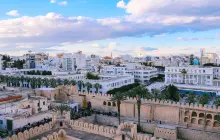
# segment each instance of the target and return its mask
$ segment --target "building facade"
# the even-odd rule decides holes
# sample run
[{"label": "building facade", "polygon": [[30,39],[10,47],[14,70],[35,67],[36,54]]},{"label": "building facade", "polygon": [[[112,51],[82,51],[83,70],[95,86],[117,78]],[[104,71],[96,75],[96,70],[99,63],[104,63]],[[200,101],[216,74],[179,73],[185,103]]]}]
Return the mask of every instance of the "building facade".
[{"label": "building facade", "polygon": [[[165,83],[170,84],[184,84],[193,85],[210,86],[220,86],[220,68],[218,67],[166,67],[165,72]],[[185,73],[183,72],[184,70],[185,72]]]},{"label": "building facade", "polygon": [[83,54],[82,53],[80,50],[79,52],[71,54],[63,54],[62,59],[62,66],[64,71],[75,72],[80,69],[86,68],[86,56]]}]

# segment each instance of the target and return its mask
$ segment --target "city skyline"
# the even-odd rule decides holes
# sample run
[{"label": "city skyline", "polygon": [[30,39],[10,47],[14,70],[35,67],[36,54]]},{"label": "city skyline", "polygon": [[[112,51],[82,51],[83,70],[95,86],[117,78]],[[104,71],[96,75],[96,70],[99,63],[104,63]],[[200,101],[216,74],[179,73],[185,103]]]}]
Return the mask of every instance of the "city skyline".
[{"label": "city skyline", "polygon": [[[209,3],[204,0],[181,0],[177,1],[167,0],[160,0],[156,2],[152,0],[119,0],[103,1],[97,0],[93,1],[89,0],[68,0],[64,1],[60,0],[41,0],[32,2],[15,0],[0,1],[0,49],[2,54],[21,55],[30,50],[34,52],[45,52],[54,55],[61,52],[74,52],[81,50],[86,54],[108,55],[112,52],[116,56],[122,54],[129,54],[135,56],[143,55],[162,56],[177,54],[191,54],[200,55],[200,48],[204,48],[209,52],[220,53],[220,39],[220,32],[218,23],[220,18],[219,14],[220,2],[217,0],[212,0]],[[187,3],[193,3],[190,5]]]}]

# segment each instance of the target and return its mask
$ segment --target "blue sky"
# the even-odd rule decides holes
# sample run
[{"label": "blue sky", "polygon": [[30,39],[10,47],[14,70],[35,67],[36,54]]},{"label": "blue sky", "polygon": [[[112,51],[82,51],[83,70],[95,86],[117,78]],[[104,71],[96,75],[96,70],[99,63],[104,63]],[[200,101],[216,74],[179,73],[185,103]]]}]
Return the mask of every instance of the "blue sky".
[{"label": "blue sky", "polygon": [[123,54],[130,54],[135,56],[146,55],[160,55],[188,54],[193,53],[198,55],[200,48],[205,48],[207,51],[220,53],[220,24],[220,1],[218,0],[191,0],[180,0],[176,1],[170,0],[84,0],[57,0],[53,1],[47,0],[39,0],[35,1],[23,0],[0,0],[0,52],[15,55],[20,55],[30,50],[37,52],[48,52],[52,55],[61,52],[74,52],[80,50],[87,54],[110,55],[111,51],[115,56]]}]

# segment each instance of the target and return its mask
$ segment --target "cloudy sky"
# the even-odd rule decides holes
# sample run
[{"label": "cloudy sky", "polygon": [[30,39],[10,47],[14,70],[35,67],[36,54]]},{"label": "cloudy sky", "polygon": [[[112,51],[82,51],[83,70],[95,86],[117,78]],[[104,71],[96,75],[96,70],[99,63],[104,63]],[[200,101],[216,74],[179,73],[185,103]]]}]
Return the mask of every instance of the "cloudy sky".
[{"label": "cloudy sky", "polygon": [[37,52],[48,52],[52,55],[61,52],[74,52],[81,50],[87,54],[110,55],[112,51],[114,56],[122,54],[130,54],[135,56],[144,55],[159,55],[188,54],[192,53],[199,54],[200,48],[204,48],[209,52],[215,52],[220,53],[220,0],[65,0],[67,1],[59,0],[0,0],[0,54],[5,53],[13,55],[20,55],[30,50]]}]

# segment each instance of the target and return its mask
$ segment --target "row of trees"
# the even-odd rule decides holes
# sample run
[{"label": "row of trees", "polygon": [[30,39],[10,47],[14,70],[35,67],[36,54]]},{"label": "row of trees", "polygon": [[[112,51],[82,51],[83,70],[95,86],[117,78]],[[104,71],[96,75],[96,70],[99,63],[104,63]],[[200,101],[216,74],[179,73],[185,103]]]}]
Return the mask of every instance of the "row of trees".
[{"label": "row of trees", "polygon": [[[198,103],[203,105],[208,104],[209,104],[209,102],[212,97],[212,96],[207,93],[203,93],[202,95],[197,95],[193,92],[188,92],[190,93],[186,93],[186,102],[190,104],[193,104]],[[214,102],[215,105],[220,106],[220,98],[216,98],[216,100]]]},{"label": "row of trees", "polygon": [[136,98],[136,101],[138,113],[138,126],[140,129],[140,113],[141,109],[142,99],[151,99],[170,100],[179,101],[179,97],[178,90],[175,86],[170,85],[166,88],[166,92],[163,94],[161,94],[159,90],[153,88],[151,92],[147,89],[145,85],[140,85],[132,89],[125,92],[117,92],[112,96],[111,101],[116,102],[117,104],[118,110],[118,114],[119,125],[120,123],[120,106],[122,101],[127,100],[127,96],[128,97]]},{"label": "row of trees", "polygon": [[64,80],[52,78],[51,79],[45,78],[41,79],[43,78],[33,78],[21,76],[21,77],[8,76],[0,75],[0,83],[5,83],[8,85],[6,86],[13,87],[24,87],[26,82],[28,88],[33,88],[33,89],[42,87],[42,86],[55,88],[56,87],[60,85],[76,85],[76,81],[75,80],[71,80],[65,79]]},{"label": "row of trees", "polygon": [[101,87],[102,86],[98,83],[95,83],[94,85],[88,82],[84,83],[83,81],[79,81],[77,82],[74,80],[70,80],[66,79],[62,80],[58,78],[59,79],[51,78],[52,79],[44,78],[33,78],[21,76],[21,77],[10,76],[0,75],[0,83],[6,83],[8,87],[25,87],[25,83],[27,88],[33,88],[31,89],[39,88],[43,86],[48,88],[49,87],[55,88],[60,85],[71,85],[73,86],[77,84],[79,89],[79,91],[83,91],[83,87],[84,89],[85,87],[87,92],[91,92],[91,90],[94,86],[95,90],[95,93],[99,93],[98,92]]},{"label": "row of trees", "polygon": [[52,72],[50,71],[45,71],[45,70],[41,72],[38,70],[37,71],[33,70],[31,71],[24,72],[26,73],[24,74],[31,75],[52,75]]},{"label": "row of trees", "polygon": [[86,90],[88,93],[92,91],[91,90],[94,86],[95,90],[95,93],[98,93],[99,89],[102,88],[100,84],[99,83],[95,83],[94,85],[88,82],[84,83],[83,81],[78,81],[77,84],[79,89],[77,90],[82,91],[84,91],[81,89],[86,88]]}]

